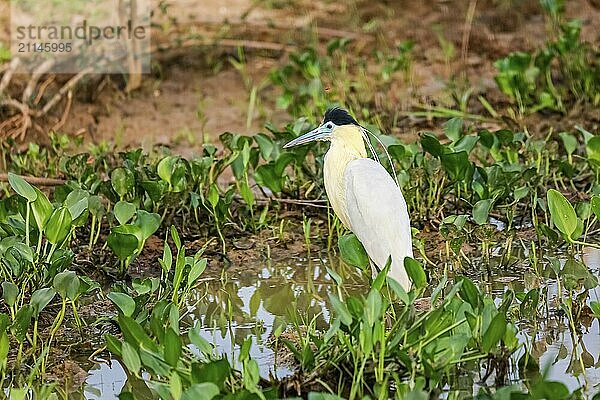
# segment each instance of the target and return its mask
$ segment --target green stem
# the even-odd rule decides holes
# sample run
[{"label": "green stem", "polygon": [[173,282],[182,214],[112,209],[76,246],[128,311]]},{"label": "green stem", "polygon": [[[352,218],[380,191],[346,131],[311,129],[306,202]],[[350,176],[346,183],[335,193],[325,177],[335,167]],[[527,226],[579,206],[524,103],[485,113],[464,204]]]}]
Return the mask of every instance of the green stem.
[{"label": "green stem", "polygon": [[46,263],[47,262],[49,263],[53,254],[56,249],[57,245],[56,243],[53,243],[51,246],[50,250],[46,259]]},{"label": "green stem", "polygon": [[29,225],[30,215],[30,208],[31,202],[28,201],[27,203],[26,210],[26,219],[25,223],[26,235],[26,244],[29,248],[30,244],[30,229]]},{"label": "green stem", "polygon": [[95,228],[96,216],[94,215],[92,215],[91,229],[90,230],[89,244],[88,246],[89,250],[91,250],[93,245],[93,241]]},{"label": "green stem", "polygon": [[38,318],[35,318],[34,323],[34,329],[32,343],[32,352],[35,352],[37,343],[38,329]]},{"label": "green stem", "polygon": [[95,235],[93,244],[94,244],[95,246],[98,241],[101,229],[102,220],[100,217],[98,220],[98,226],[96,230],[96,235]]},{"label": "green stem", "polygon": [[81,335],[82,331],[82,325],[83,327],[82,321],[78,314],[75,302],[75,300],[71,300],[71,302],[74,318],[78,329]]}]

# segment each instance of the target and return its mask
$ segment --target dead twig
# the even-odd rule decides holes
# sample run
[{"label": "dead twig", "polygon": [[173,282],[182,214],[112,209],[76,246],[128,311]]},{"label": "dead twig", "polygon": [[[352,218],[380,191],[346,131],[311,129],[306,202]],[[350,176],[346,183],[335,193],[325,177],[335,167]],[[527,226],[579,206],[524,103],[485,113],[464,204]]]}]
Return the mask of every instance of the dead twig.
[{"label": "dead twig", "polygon": [[250,40],[236,39],[203,39],[189,39],[182,42],[163,44],[159,44],[150,50],[153,55],[157,50],[162,52],[176,48],[180,48],[183,49],[193,47],[208,46],[239,47],[253,49],[292,52],[296,47],[272,42],[266,42]]},{"label": "dead twig", "polygon": [[[22,176],[23,179],[29,183],[36,186],[59,186],[65,184],[66,182],[65,180],[52,178],[35,177],[29,176]],[[8,182],[8,173],[0,173],[0,181],[4,182]]]},{"label": "dead twig", "polygon": [[41,100],[48,86],[54,81],[56,77],[54,74],[49,77],[40,85],[40,88],[33,102],[34,105],[38,105]]},{"label": "dead twig", "polygon": [[20,59],[18,58],[13,58],[10,63],[9,66],[4,73],[1,80],[0,81],[0,95],[1,95],[9,84],[11,80],[14,73],[18,67],[20,63]]},{"label": "dead twig", "polygon": [[88,67],[78,73],[74,76],[55,94],[51,100],[47,102],[41,110],[36,112],[35,115],[37,118],[43,116],[49,112],[61,99],[65,94],[69,91],[85,76],[89,73],[93,71],[93,67]]},{"label": "dead twig", "polygon": [[71,108],[73,95],[72,90],[69,90],[67,96],[67,103],[63,112],[63,114],[61,118],[51,129],[51,131],[55,132],[59,130],[66,122],[69,113]]},{"label": "dead twig", "polygon": [[[55,63],[55,59],[48,59],[38,66],[32,74],[30,79],[22,95],[22,103],[28,103],[32,96],[40,78],[50,70]],[[36,96],[36,99],[41,98],[41,96]]]},{"label": "dead twig", "polygon": [[[265,205],[273,203],[277,203],[298,205],[308,207],[323,208],[327,208],[327,200],[305,200],[289,199],[273,197],[268,197],[264,198],[255,198],[255,204],[260,205]],[[239,196],[237,195],[233,198],[237,201],[243,202],[244,200]]]},{"label": "dead twig", "polygon": [[19,127],[17,123],[15,128],[7,133],[6,136],[11,137],[17,137],[21,139],[23,138],[26,132],[31,126],[32,123],[31,118],[31,113],[30,109],[27,105],[20,102],[14,99],[10,98],[5,99],[0,101],[0,107],[11,107],[15,108],[19,110],[22,116],[22,122]]},{"label": "dead twig", "polygon": [[465,23],[463,31],[461,47],[461,58],[463,66],[464,73],[466,73],[467,60],[469,41],[473,23],[473,19],[475,14],[477,0],[470,0],[465,20]]}]

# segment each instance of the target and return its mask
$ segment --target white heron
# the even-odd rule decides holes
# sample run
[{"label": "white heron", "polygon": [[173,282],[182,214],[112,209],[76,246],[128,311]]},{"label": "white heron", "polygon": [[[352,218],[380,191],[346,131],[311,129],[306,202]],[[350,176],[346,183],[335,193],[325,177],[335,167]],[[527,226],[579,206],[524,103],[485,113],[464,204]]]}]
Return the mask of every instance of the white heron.
[{"label": "white heron", "polygon": [[370,146],[366,131],[346,110],[335,107],[327,110],[320,126],[288,143],[283,148],[287,148],[315,141],[330,141],[330,146],[325,156],[324,169],[324,182],[327,195],[334,212],[345,226],[353,232],[363,245],[372,262],[380,268],[384,268],[390,256],[392,260],[388,275],[402,285],[407,292],[410,288],[411,283],[404,267],[404,257],[413,257],[411,227],[406,202],[397,183],[380,163],[368,157],[365,142]]}]

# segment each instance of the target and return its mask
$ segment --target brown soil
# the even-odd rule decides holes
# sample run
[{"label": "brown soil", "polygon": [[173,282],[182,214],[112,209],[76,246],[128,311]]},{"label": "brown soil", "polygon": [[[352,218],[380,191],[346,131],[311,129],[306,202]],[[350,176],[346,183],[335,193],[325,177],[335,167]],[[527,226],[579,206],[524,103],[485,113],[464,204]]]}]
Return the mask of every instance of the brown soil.
[{"label": "brown soil", "polygon": [[[451,99],[445,83],[452,78],[467,78],[477,94],[482,94],[501,109],[507,100],[495,89],[493,61],[513,51],[533,49],[545,40],[548,29],[537,0],[437,1],[433,2],[397,1],[312,2],[307,0],[276,1],[265,3],[248,0],[206,1],[171,0],[167,15],[157,14],[155,19],[160,25],[168,23],[179,28],[194,26],[213,32],[220,30],[231,32],[227,37],[288,44],[301,47],[311,36],[309,27],[322,29],[322,37],[337,34],[334,30],[364,34],[366,26],[370,27],[363,49],[368,53],[380,46],[391,46],[410,38],[416,43],[412,82],[409,87],[399,81],[389,93],[380,93],[381,100],[396,102],[400,110],[409,110],[424,104],[449,104]],[[246,50],[246,72],[241,73],[231,66],[227,58],[236,54],[236,48],[215,49],[211,47],[193,47],[178,56],[162,58],[153,74],[145,76],[141,88],[128,96],[122,92],[123,83],[118,77],[92,79],[78,92],[66,123],[61,129],[65,133],[83,135],[89,142],[111,141],[119,147],[167,144],[185,156],[193,155],[204,141],[215,141],[219,134],[226,131],[251,134],[261,130],[265,122],[281,124],[290,120],[282,111],[274,111],[273,98],[275,94],[268,84],[268,73],[287,59],[284,52]],[[583,20],[583,39],[593,43],[600,42],[600,10],[594,1],[574,0],[567,3],[567,17]],[[406,117],[390,130],[409,141],[419,130],[437,128],[435,122]],[[569,128],[578,123],[593,129],[600,123],[599,115],[583,111],[567,118],[565,125]],[[261,87],[259,94],[261,105],[246,125],[250,85]],[[447,62],[439,40],[445,40],[453,46],[455,55]],[[2,23],[8,21],[8,3],[2,0],[0,7]],[[42,129],[49,129],[61,117],[59,112],[43,124]],[[476,5],[471,26],[466,22],[470,4]],[[8,24],[3,24],[0,40],[8,40]],[[485,115],[478,102],[474,99],[469,105]],[[531,126],[548,119],[544,116],[531,121]],[[468,45],[462,50],[467,31],[469,35]]]}]

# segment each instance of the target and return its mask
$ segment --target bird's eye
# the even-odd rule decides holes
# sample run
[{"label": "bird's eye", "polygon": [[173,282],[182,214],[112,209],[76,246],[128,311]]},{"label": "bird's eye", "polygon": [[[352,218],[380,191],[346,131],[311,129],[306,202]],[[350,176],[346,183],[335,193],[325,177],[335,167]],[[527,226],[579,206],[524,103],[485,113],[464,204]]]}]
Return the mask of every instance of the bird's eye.
[{"label": "bird's eye", "polygon": [[325,126],[329,129],[332,129],[332,125],[333,124],[329,123]]}]

